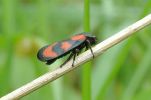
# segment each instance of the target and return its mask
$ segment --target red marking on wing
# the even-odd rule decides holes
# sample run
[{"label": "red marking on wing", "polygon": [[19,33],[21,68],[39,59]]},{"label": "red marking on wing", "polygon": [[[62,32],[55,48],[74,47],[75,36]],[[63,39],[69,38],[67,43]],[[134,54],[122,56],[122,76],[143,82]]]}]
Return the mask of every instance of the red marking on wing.
[{"label": "red marking on wing", "polygon": [[72,37],[71,36],[71,40],[85,40],[86,38],[86,36],[82,34],[78,35],[76,35]]},{"label": "red marking on wing", "polygon": [[61,50],[62,48],[65,52],[66,51],[70,48],[73,47],[71,46],[73,45],[68,42],[63,42],[61,45]]},{"label": "red marking on wing", "polygon": [[57,57],[57,53],[52,50],[53,46],[57,43],[52,44],[52,45],[47,47],[43,52],[44,57],[54,57],[52,58]]}]

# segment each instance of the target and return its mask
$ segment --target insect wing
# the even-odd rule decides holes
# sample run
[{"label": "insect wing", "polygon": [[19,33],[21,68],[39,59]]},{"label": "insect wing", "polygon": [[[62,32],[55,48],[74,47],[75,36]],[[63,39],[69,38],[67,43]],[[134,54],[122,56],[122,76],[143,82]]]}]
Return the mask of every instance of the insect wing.
[{"label": "insect wing", "polygon": [[58,44],[57,43],[53,43],[55,44],[44,46],[46,47],[41,48],[38,52],[37,56],[39,60],[44,61],[50,60],[58,56],[58,55],[53,49],[54,46]]}]

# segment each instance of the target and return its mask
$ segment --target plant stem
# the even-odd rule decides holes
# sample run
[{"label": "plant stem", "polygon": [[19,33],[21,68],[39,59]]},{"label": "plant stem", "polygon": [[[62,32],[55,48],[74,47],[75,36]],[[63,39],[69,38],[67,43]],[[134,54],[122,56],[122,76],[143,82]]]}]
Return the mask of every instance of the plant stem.
[{"label": "plant stem", "polygon": [[[0,99],[1,100],[14,100],[19,99],[26,95],[27,95],[32,92],[49,83],[53,81],[67,73],[73,70],[79,66],[80,65],[88,61],[93,58],[92,54],[91,53],[88,49],[87,51],[78,56],[75,61],[74,67],[72,67],[72,64],[73,60],[71,60],[61,68],[58,68],[53,71],[47,73],[32,81],[21,87],[6,95],[1,98]],[[92,49],[95,56],[96,56],[100,55],[113,46],[119,43],[135,33],[135,32],[140,30],[141,29],[142,29],[148,25],[151,24],[151,14],[149,14],[149,15],[140,20],[124,29],[110,37],[98,44],[94,47]],[[98,76],[98,80],[99,78],[101,76]]]},{"label": "plant stem", "polygon": [[[91,72],[92,62],[87,62],[87,63],[82,66],[84,66],[82,72],[82,100],[91,100]],[[84,26],[84,30],[85,32],[89,32],[90,30],[90,19],[89,8],[89,4],[90,6],[89,0],[84,0],[84,23],[83,21]]]}]

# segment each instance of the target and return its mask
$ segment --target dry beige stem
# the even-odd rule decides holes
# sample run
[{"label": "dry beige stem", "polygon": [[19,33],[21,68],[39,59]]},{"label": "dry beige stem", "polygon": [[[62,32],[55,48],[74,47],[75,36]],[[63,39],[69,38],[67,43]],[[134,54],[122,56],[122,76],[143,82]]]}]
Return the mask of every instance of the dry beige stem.
[{"label": "dry beige stem", "polygon": [[[53,71],[49,72],[34,80],[21,87],[6,95],[1,98],[0,99],[1,100],[12,100],[19,99],[28,94],[43,86],[52,81],[53,81],[68,72],[75,69],[76,68],[80,65],[89,60],[92,59],[92,55],[90,51],[89,50],[83,53],[79,56],[76,58],[75,63],[75,67],[71,67],[72,61],[73,60],[71,60],[65,65],[61,68],[56,69]],[[151,14],[149,14],[149,15],[140,20],[124,29],[121,31],[110,37],[102,42],[98,44],[94,47],[92,48],[95,56],[97,56],[99,55],[111,47],[118,43],[119,43],[136,32],[137,31],[145,27],[150,24],[151,24]]]}]

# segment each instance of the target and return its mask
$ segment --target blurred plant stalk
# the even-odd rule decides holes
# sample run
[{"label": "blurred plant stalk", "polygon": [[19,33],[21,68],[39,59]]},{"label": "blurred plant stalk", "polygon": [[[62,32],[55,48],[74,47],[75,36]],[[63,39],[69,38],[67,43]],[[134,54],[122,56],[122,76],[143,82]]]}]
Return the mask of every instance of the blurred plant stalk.
[{"label": "blurred plant stalk", "polygon": [[[22,98],[22,97],[27,95],[32,92],[49,83],[53,81],[67,73],[73,70],[79,66],[80,65],[88,61],[93,58],[92,54],[91,54],[90,50],[87,50],[87,51],[78,56],[75,61],[75,65],[76,66],[72,67],[72,60],[71,60],[65,65],[61,68],[57,68],[56,70],[49,72],[45,74],[21,87],[6,95],[1,98],[0,99],[1,100],[14,100]],[[124,40],[135,33],[135,32],[140,30],[149,25],[150,23],[151,25],[151,14],[148,15],[142,19],[131,25],[124,29],[112,36],[108,38],[102,42],[98,44],[94,47],[91,49],[94,51],[94,55],[96,56],[100,55],[106,51],[108,49]]]}]

